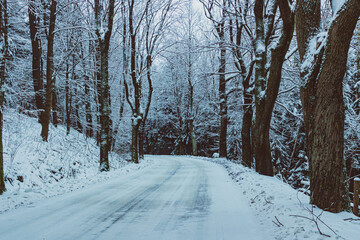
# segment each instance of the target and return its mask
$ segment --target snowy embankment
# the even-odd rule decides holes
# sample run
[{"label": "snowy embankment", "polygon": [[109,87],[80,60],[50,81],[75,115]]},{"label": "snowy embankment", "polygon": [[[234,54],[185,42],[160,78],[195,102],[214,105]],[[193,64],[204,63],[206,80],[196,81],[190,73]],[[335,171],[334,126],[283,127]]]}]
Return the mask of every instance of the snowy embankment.
[{"label": "snowy embankment", "polygon": [[275,177],[262,176],[253,170],[226,160],[219,158],[202,158],[205,160],[217,163],[223,165],[232,179],[238,183],[239,187],[250,204],[256,211],[259,219],[264,226],[268,226],[272,222],[273,229],[263,229],[269,235],[269,239],[293,240],[296,239],[345,239],[349,240],[360,239],[360,218],[358,218],[351,213],[344,212],[336,214],[323,211],[309,204],[309,197],[303,193],[299,192]]},{"label": "snowy embankment", "polygon": [[50,125],[49,142],[43,142],[40,136],[41,126],[35,118],[31,118],[11,110],[4,113],[3,145],[4,143],[4,168],[5,180],[7,191],[0,198],[0,213],[24,205],[28,205],[40,199],[58,195],[101,182],[133,171],[149,165],[150,161],[144,161],[140,164],[136,165],[128,162],[115,153],[111,153],[109,157],[111,169],[111,172],[99,172],[99,149],[96,143],[93,139],[86,139],[85,136],[72,129],[70,134],[66,136],[66,129],[62,126],[55,127]]}]

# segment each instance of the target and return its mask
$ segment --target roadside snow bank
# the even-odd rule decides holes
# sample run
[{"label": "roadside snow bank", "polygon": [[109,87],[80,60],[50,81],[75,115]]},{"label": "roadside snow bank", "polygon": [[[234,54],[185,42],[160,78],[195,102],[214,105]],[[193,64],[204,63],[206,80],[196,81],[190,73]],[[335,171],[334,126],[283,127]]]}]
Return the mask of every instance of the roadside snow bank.
[{"label": "roadside snow bank", "polygon": [[48,197],[58,195],[113,178],[144,167],[151,163],[146,160],[137,165],[129,163],[115,153],[111,153],[109,157],[111,169],[111,172],[99,172],[99,149],[96,143],[93,139],[86,139],[85,136],[72,129],[70,134],[66,136],[66,130],[62,125],[55,128],[52,124],[50,127],[48,142],[43,142],[40,136],[41,126],[36,119],[25,116],[14,111],[7,111],[4,115],[3,144],[4,144],[4,166],[5,182],[7,190],[4,194],[0,196],[0,213],[24,205],[28,205],[37,200]]},{"label": "roadside snow bank", "polygon": [[[250,205],[255,209],[261,222],[265,227],[272,223],[272,228],[267,230],[264,226],[264,230],[269,235],[269,239],[286,240],[319,239],[345,239],[350,240],[359,239],[360,233],[360,218],[356,218],[353,214],[345,212],[336,214],[322,211],[322,210],[309,204],[309,196],[294,189],[290,186],[275,177],[262,176],[253,170],[221,158],[202,158],[202,159],[223,165],[232,179],[238,183],[244,195],[248,200]],[[322,235],[318,232],[321,231]]]}]

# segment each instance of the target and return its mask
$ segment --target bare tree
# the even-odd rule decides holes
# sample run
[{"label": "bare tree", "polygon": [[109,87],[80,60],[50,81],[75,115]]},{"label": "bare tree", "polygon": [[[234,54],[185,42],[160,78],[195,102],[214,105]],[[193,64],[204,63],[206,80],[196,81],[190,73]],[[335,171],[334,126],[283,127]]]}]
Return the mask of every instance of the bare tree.
[{"label": "bare tree", "polygon": [[146,75],[148,86],[148,93],[146,106],[143,118],[141,122],[139,134],[139,156],[144,159],[144,143],[145,125],[149,112],[151,104],[153,91],[152,76],[151,72],[153,60],[161,38],[163,31],[166,26],[170,10],[172,6],[172,0],[169,0],[164,2],[160,1],[158,2],[158,6],[153,6],[155,5],[154,1],[152,5],[149,4],[145,9],[145,29],[144,27],[145,35],[145,44],[146,54],[145,61]]},{"label": "bare tree", "polygon": [[[85,110],[86,118],[85,133],[87,137],[93,137],[93,127],[92,118],[91,107],[90,86],[90,74],[86,69],[86,63],[88,63],[89,67],[91,63],[91,59],[89,56],[87,62],[86,59],[85,60],[86,45],[82,45],[81,50],[82,59],[83,65],[84,88],[85,98]],[[88,51],[90,55],[90,44],[88,44]]]},{"label": "bare tree", "polygon": [[33,83],[35,94],[35,101],[37,109],[40,113],[39,114],[39,120],[41,123],[41,117],[43,113],[44,109],[44,99],[43,92],[44,88],[42,76],[42,67],[41,60],[42,51],[40,35],[39,31],[40,23],[40,18],[37,12],[38,7],[35,0],[30,0],[28,4],[29,21],[30,33],[32,48],[32,69]]},{"label": "bare tree", "polygon": [[50,13],[49,28],[47,36],[48,43],[47,44],[47,54],[46,77],[46,101],[44,114],[41,122],[42,126],[41,135],[44,141],[48,140],[49,125],[50,121],[51,109],[53,105],[53,95],[54,83],[53,74],[54,60],[53,62],[54,54],[54,35],[56,16],[56,10],[57,0],[52,0],[50,7]]},{"label": "bare tree", "polygon": [[[270,0],[266,6],[263,0],[256,0],[254,8],[256,27],[255,52],[255,116],[252,133],[253,148],[255,157],[256,169],[260,174],[272,176],[273,172],[269,133],[273,109],[278,94],[282,73],[282,66],[291,41],[293,36],[294,26],[294,14],[291,9],[289,0]],[[281,33],[274,48],[271,51],[268,70],[267,52],[269,45],[272,41],[271,37],[275,31],[274,26],[276,13],[279,6],[280,12],[280,16],[282,23]],[[267,11],[264,10],[267,6]]]},{"label": "bare tree", "polygon": [[[145,8],[141,13],[137,23],[135,17],[135,0],[128,0],[128,21],[130,41],[130,69],[131,81],[133,89],[133,93],[134,101],[132,102],[130,94],[130,90],[127,81],[124,81],[126,93],[126,98],[129,105],[132,111],[132,129],[131,152],[131,160],[136,163],[139,163],[139,140],[140,127],[144,118],[144,114],[141,108],[141,96],[142,86],[140,76],[141,68],[137,65],[139,60],[139,52],[137,48],[137,36],[142,22],[149,8],[151,0],[147,0],[145,3]],[[151,57],[147,60],[151,67]]]},{"label": "bare tree", "polygon": [[[134,8],[135,0],[129,0],[128,7],[129,14],[128,19],[129,24],[130,44],[130,71],[134,93],[134,103],[131,103],[129,90],[128,85],[126,81],[124,82],[125,84],[127,99],[132,111],[132,129],[131,152],[131,160],[136,163],[139,163],[139,127],[141,123],[143,117],[143,113],[141,111],[140,107],[141,89],[141,85],[139,79],[137,79],[136,55],[136,38],[138,27],[135,27],[134,20]],[[147,2],[146,6],[149,4]]]},{"label": "bare tree", "polygon": [[350,42],[360,14],[360,2],[356,0],[345,1],[339,9],[335,9],[335,4],[333,4],[333,19],[327,32],[321,32],[320,25],[321,16],[320,12],[321,0],[297,0],[296,23],[298,47],[302,63],[301,80],[302,78],[301,97],[303,107],[306,138],[307,154],[309,163],[311,202],[321,208],[333,212],[339,212],[349,207],[348,191],[345,180],[344,143],[344,119],[343,82],[347,61]]},{"label": "bare tree", "polygon": [[[220,107],[219,111],[220,121],[219,146],[219,156],[227,158],[227,130],[228,120],[227,109],[228,111],[227,104],[226,81],[226,41],[225,37],[227,14],[226,8],[227,6],[227,0],[224,0],[219,3],[218,1],[214,0],[207,0],[209,1],[200,0],[204,7],[206,17],[211,20],[216,31],[217,36],[218,40],[219,50],[219,67],[218,71],[219,79],[219,103]],[[217,20],[214,12],[216,8],[220,8],[220,15]]]},{"label": "bare tree", "polygon": [[4,102],[4,98],[5,92],[3,87],[5,80],[5,69],[6,61],[8,54],[8,21],[7,4],[7,0],[1,0],[0,3],[0,45],[0,51],[1,56],[0,63],[0,195],[6,190],[5,185],[4,177],[3,162],[3,143],[2,138],[3,122]]},{"label": "bare tree", "polygon": [[196,139],[194,123],[195,117],[194,94],[194,88],[195,84],[193,78],[193,42],[193,35],[194,21],[192,13],[192,1],[189,1],[188,6],[188,24],[187,28],[188,32],[187,47],[188,47],[187,52],[188,50],[187,59],[187,71],[188,93],[188,119],[189,129],[191,140],[192,150],[192,154],[193,156],[197,156],[197,143]]},{"label": "bare tree", "polygon": [[[110,41],[113,25],[115,2],[115,0],[109,0],[108,4],[108,8],[106,12],[102,12],[104,7],[103,2],[99,0],[95,0],[94,11],[95,11],[95,15],[96,33],[98,45],[97,48],[98,52],[97,55],[100,56],[100,78],[96,79],[98,80],[97,86],[100,86],[99,100],[100,108],[99,106],[100,124],[100,171],[109,171],[109,166],[108,153],[110,149],[110,107],[109,76],[108,67],[109,55]],[[103,19],[106,14],[108,18],[107,21],[107,25],[106,30],[104,24]]]},{"label": "bare tree", "polygon": [[[253,100],[253,83],[252,85],[251,80],[253,73],[254,61],[252,60],[247,66],[245,63],[245,57],[241,47],[244,40],[244,31],[248,34],[251,42],[255,41],[254,40],[251,31],[248,30],[249,28],[246,21],[248,9],[249,9],[249,0],[246,0],[243,6],[240,0],[233,0],[230,5],[234,8],[229,21],[230,41],[232,45],[232,51],[235,59],[234,64],[236,68],[240,73],[242,79],[243,93],[243,113],[241,133],[242,145],[242,161],[246,166],[251,167],[253,160],[253,156],[251,138],[251,132],[253,112],[253,106],[252,108]],[[253,57],[251,55],[250,59]]]}]

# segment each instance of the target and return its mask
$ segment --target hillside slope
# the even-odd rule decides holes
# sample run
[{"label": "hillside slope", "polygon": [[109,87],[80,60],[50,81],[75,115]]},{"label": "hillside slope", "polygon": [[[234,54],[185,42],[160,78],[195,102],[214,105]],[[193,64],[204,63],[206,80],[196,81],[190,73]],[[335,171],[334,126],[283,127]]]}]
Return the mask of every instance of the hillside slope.
[{"label": "hillside slope", "polygon": [[5,181],[7,190],[0,198],[0,213],[7,210],[26,204],[30,204],[39,199],[57,195],[67,192],[117,176],[125,174],[148,165],[149,161],[144,161],[138,165],[129,163],[115,153],[111,153],[109,157],[110,161],[111,171],[106,173],[99,173],[99,149],[96,143],[93,139],[88,139],[83,135],[72,129],[70,134],[66,136],[66,130],[64,126],[58,126],[56,129],[52,124],[50,127],[49,138],[49,142],[43,142],[40,136],[41,126],[36,119],[20,114],[13,110],[8,110],[4,115],[3,143],[4,145],[4,167]]},{"label": "hillside slope", "polygon": [[238,183],[238,186],[247,200],[249,205],[254,209],[262,225],[267,226],[273,226],[270,228],[264,226],[264,230],[268,235],[268,239],[294,240],[311,239],[317,240],[334,239],[343,239],[350,240],[359,239],[360,231],[360,219],[350,212],[332,213],[324,211],[310,204],[309,205],[310,197],[301,192],[294,189],[277,177],[271,177],[258,174],[254,170],[221,158],[202,158],[203,160],[214,162],[223,166],[234,181]]}]

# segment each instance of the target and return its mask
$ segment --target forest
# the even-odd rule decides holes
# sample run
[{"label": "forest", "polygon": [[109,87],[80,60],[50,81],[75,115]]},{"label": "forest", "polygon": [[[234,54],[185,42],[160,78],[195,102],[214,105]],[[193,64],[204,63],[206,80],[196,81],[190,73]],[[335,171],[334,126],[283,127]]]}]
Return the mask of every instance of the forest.
[{"label": "forest", "polygon": [[7,177],[5,165],[10,158],[5,154],[7,146],[3,125],[5,116],[14,112],[36,119],[40,126],[33,129],[46,143],[54,128],[65,127],[67,135],[75,132],[95,141],[99,150],[98,168],[100,172],[112,171],[109,156],[114,153],[125,156],[126,160],[137,164],[143,161],[145,155],[185,155],[220,158],[255,169],[260,175],[275,176],[296,189],[310,196],[310,203],[324,210],[336,213],[351,209],[354,196],[354,179],[360,176],[360,15],[360,0],[48,0],[0,0],[0,90],[0,195],[13,180]]}]

